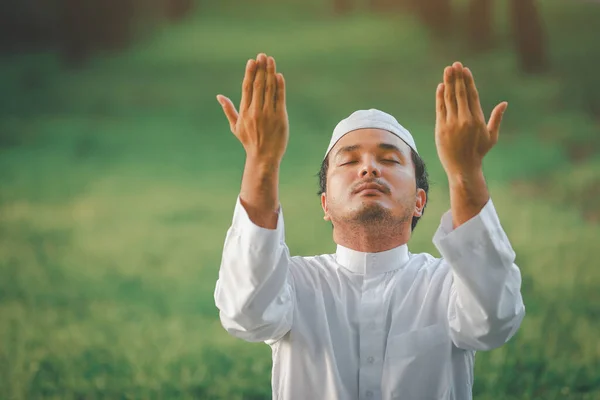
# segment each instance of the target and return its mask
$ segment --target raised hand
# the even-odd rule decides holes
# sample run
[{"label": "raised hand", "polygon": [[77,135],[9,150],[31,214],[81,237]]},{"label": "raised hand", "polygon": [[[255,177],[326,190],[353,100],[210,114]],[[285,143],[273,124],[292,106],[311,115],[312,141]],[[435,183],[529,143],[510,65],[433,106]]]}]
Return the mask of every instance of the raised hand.
[{"label": "raised hand", "polygon": [[486,123],[472,73],[459,62],[455,62],[452,66],[444,68],[443,83],[438,85],[436,93],[436,117],[435,140],[439,158],[448,176],[467,176],[477,173],[481,170],[483,158],[487,153],[497,142],[502,117],[508,105],[505,101],[495,107],[488,122]]},{"label": "raised hand", "polygon": [[248,158],[261,163],[277,165],[281,162],[287,146],[289,135],[289,126],[285,100],[285,82],[282,74],[276,72],[276,66],[274,58],[261,53],[258,56],[256,61],[252,59],[247,62],[244,80],[242,86],[242,97],[238,112],[230,99],[222,95],[218,95],[217,99],[222,106],[230,125],[230,129],[243,145]]}]

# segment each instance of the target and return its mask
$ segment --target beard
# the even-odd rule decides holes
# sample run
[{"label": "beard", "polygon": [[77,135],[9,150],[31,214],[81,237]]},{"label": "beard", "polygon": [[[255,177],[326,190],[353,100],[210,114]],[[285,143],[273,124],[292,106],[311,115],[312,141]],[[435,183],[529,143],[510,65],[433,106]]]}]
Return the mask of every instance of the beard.
[{"label": "beard", "polygon": [[404,206],[403,210],[400,214],[394,215],[391,210],[376,202],[372,203],[363,203],[359,209],[352,213],[341,218],[344,223],[349,225],[378,227],[382,228],[387,227],[398,227],[401,225],[411,221],[413,211],[410,206]]},{"label": "beard", "polygon": [[357,213],[350,217],[353,222],[361,224],[385,223],[389,223],[394,220],[393,216],[390,211],[390,210],[383,207],[378,203],[367,205],[362,207]]}]

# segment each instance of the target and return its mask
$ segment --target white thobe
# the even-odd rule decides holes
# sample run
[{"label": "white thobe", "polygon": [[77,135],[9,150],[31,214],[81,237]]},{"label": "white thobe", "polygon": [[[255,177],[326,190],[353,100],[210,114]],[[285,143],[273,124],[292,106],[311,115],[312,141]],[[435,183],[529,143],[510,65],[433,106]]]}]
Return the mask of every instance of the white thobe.
[{"label": "white thobe", "polygon": [[276,229],[270,230],[255,225],[249,218],[238,197],[231,226],[227,233],[219,274],[214,294],[223,327],[232,335],[250,342],[266,342],[272,348],[272,396],[274,400],[353,399],[464,400],[472,398],[473,371],[475,351],[488,350],[501,346],[515,334],[525,314],[525,310],[520,291],[521,277],[518,267],[514,264],[515,254],[502,228],[491,199],[479,214],[453,230],[451,212],[445,212],[433,241],[443,258],[436,258],[426,253],[411,254],[406,244],[378,254],[359,252],[338,245],[335,253],[308,257],[291,256],[284,240],[284,222],[281,207]]}]

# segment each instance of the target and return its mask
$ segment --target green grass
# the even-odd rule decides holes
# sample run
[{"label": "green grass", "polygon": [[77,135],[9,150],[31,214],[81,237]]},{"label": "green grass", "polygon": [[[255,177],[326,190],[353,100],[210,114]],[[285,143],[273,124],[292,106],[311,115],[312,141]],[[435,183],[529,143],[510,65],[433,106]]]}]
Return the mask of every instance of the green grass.
[{"label": "green grass", "polygon": [[[219,324],[212,297],[225,233],[230,223],[243,165],[243,150],[230,131],[214,95],[222,93],[238,101],[244,62],[262,50],[274,55],[287,80],[291,136],[282,171],[281,197],[286,219],[287,242],[294,254],[308,255],[334,251],[330,227],[321,217],[315,174],[335,123],[357,108],[378,107],[393,113],[414,135],[431,172],[433,185],[428,207],[411,243],[411,251],[437,253],[430,239],[449,203],[446,183],[433,145],[434,91],[444,66],[458,58],[474,70],[486,113],[501,100],[510,101],[499,143],[486,159],[485,170],[501,220],[515,248],[523,276],[523,291],[528,312],[520,332],[506,347],[477,355],[475,399],[600,399],[600,324],[598,216],[598,124],[580,109],[591,92],[570,89],[576,79],[580,88],[597,87],[599,78],[564,74],[571,53],[597,66],[600,58],[593,35],[569,19],[569,33],[561,36],[560,13],[568,9],[570,19],[598,17],[598,7],[565,5],[553,0],[544,5],[556,68],[544,77],[520,76],[508,44],[486,55],[469,55],[454,44],[431,43],[422,27],[407,17],[359,14],[335,20],[314,2],[318,17],[300,13],[294,19],[258,18],[248,21],[240,17],[245,10],[207,11],[183,24],[164,31],[125,54],[98,56],[87,70],[63,72],[53,54],[36,54],[12,59],[0,67],[5,96],[0,101],[0,398],[15,399],[270,399],[270,351],[266,345],[245,343],[228,336]],[[582,147],[592,148],[592,156],[574,162],[573,153]],[[579,40],[575,50],[567,37]]]}]

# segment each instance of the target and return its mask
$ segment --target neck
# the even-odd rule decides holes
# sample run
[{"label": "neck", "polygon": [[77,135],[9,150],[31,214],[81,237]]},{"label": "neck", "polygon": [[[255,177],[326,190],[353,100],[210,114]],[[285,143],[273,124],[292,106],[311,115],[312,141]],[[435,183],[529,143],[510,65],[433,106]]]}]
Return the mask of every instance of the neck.
[{"label": "neck", "polygon": [[407,243],[411,234],[410,219],[409,221],[390,224],[380,224],[376,223],[366,224],[362,224],[342,222],[335,222],[334,227],[333,238],[335,243],[340,245],[360,252],[375,253],[389,250]]}]

